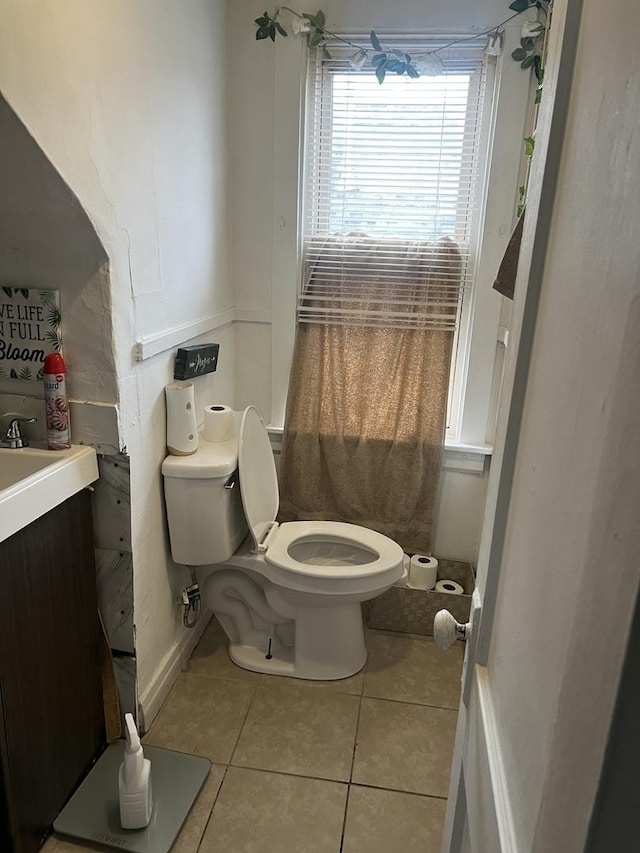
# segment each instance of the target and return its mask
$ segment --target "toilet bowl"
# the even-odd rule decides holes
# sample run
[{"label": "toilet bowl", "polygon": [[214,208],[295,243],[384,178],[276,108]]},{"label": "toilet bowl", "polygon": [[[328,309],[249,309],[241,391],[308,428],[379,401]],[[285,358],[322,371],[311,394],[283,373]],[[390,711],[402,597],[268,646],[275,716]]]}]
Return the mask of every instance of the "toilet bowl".
[{"label": "toilet bowl", "polygon": [[325,521],[276,523],[279,501],[275,465],[267,431],[257,410],[251,406],[235,416],[234,436],[223,442],[206,442],[201,436],[197,452],[190,456],[168,456],[162,465],[172,556],[176,562],[200,567],[199,576],[203,601],[215,614],[229,638],[230,659],[246,669],[307,679],[328,680],[345,678],[361,669],[366,660],[361,603],[386,591],[403,575],[403,551],[398,544],[379,533],[357,525]]}]

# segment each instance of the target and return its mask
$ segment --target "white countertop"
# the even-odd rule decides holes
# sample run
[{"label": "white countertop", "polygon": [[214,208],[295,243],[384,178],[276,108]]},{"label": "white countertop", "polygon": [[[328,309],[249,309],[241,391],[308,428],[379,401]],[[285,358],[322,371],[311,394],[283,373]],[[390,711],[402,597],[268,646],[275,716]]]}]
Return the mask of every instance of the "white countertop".
[{"label": "white countertop", "polygon": [[69,450],[51,451],[33,447],[18,449],[0,448],[0,543],[98,479],[97,457],[94,448],[73,444]]}]

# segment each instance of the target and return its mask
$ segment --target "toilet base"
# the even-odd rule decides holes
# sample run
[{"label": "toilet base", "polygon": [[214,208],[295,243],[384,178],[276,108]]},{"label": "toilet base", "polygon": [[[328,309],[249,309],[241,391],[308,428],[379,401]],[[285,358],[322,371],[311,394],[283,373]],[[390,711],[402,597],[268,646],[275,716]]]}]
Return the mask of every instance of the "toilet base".
[{"label": "toilet base", "polygon": [[229,639],[229,654],[232,661],[242,668],[258,672],[311,680],[337,680],[349,677],[362,669],[367,659],[360,596],[355,601],[353,595],[303,593],[274,585],[256,572],[222,567],[207,574],[202,583],[202,599],[214,613]]},{"label": "toilet base", "polygon": [[354,602],[328,607],[298,608],[295,621],[295,642],[293,646],[285,646],[274,636],[269,649],[268,638],[264,648],[230,641],[229,654],[232,661],[242,668],[258,672],[310,680],[339,680],[353,675],[362,669],[366,662],[367,656],[360,603]]},{"label": "toilet base", "polygon": [[230,643],[228,650],[229,656],[233,663],[244,669],[256,672],[295,677],[295,667],[292,647],[281,647],[274,652],[271,658],[267,658],[264,649],[237,643]]}]

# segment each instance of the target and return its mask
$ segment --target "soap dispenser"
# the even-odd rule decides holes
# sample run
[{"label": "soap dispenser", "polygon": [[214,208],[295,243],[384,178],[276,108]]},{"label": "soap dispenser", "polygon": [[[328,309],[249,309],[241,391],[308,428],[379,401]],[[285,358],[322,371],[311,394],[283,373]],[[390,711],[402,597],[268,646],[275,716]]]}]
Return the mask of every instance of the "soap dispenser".
[{"label": "soap dispenser", "polygon": [[132,714],[128,713],[125,716],[126,742],[124,758],[119,770],[118,782],[121,826],[125,829],[140,829],[146,827],[150,822],[152,811],[152,791],[150,771],[151,761],[144,758],[143,750]]}]

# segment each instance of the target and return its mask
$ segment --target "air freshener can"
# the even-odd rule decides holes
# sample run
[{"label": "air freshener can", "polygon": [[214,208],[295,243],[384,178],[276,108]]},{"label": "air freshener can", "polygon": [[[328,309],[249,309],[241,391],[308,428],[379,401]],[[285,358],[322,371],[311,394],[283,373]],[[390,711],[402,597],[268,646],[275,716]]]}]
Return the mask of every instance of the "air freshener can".
[{"label": "air freshener can", "polygon": [[66,366],[61,353],[52,353],[45,357],[43,373],[47,441],[47,445],[50,450],[62,450],[67,449],[71,446],[68,401],[66,390]]}]

